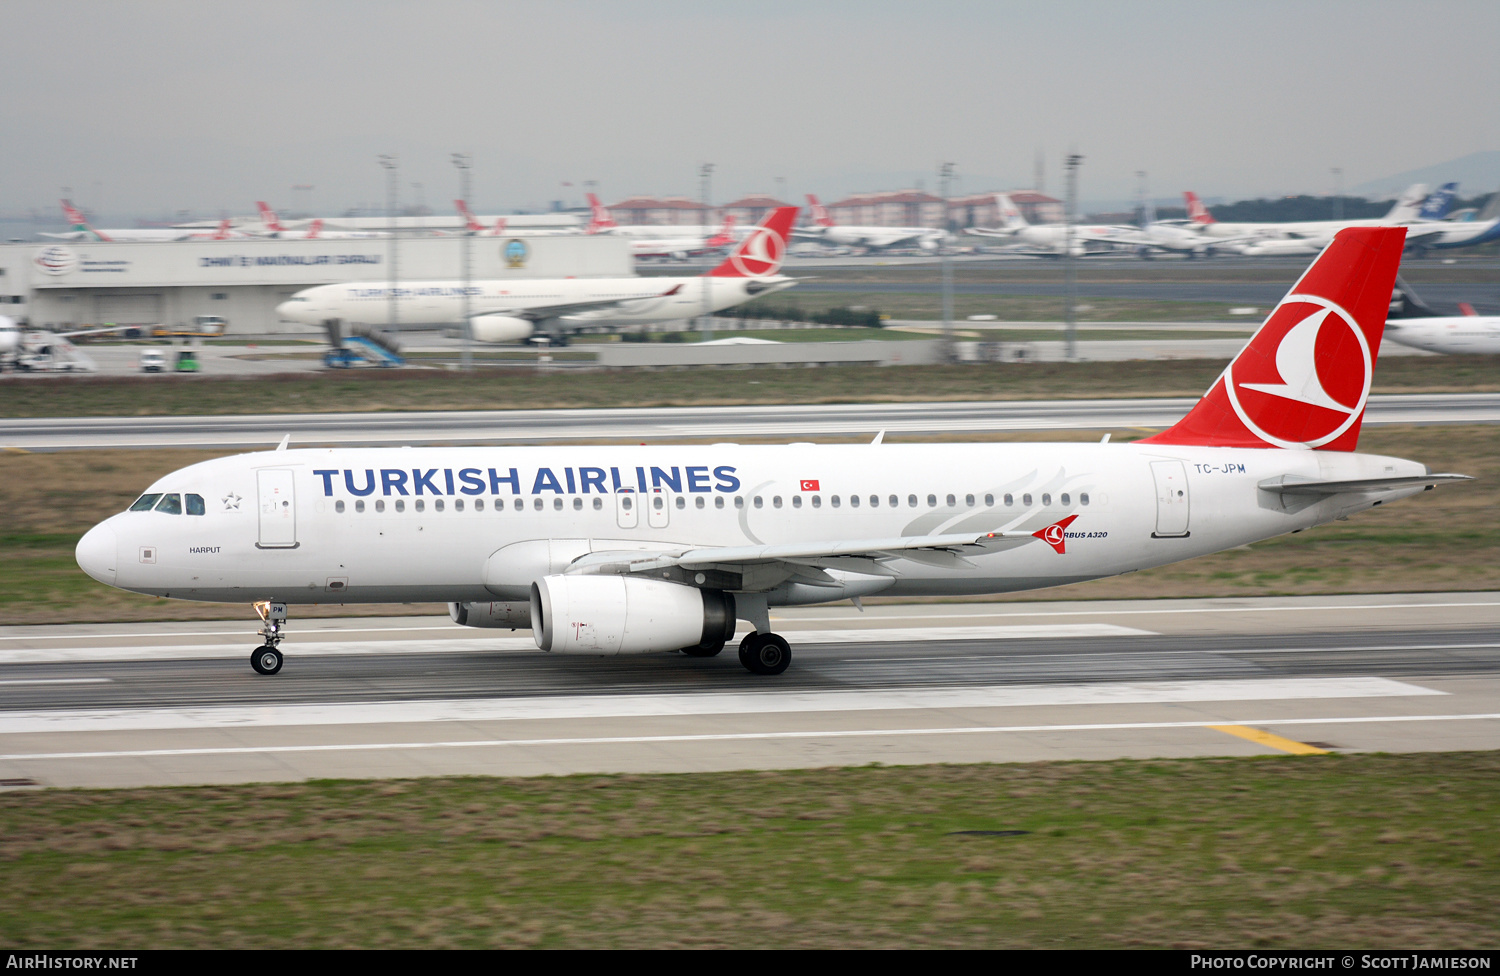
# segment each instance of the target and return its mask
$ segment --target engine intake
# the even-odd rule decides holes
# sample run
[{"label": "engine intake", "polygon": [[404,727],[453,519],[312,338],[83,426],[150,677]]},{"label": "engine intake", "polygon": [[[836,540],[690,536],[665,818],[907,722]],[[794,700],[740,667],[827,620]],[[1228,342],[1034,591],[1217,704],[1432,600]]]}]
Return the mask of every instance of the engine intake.
[{"label": "engine intake", "polygon": [[549,652],[607,655],[663,651],[729,641],[733,636],[737,620],[733,594],[715,590],[702,590],[672,582],[610,575],[551,575],[532,583],[530,613],[535,640],[541,649]]}]

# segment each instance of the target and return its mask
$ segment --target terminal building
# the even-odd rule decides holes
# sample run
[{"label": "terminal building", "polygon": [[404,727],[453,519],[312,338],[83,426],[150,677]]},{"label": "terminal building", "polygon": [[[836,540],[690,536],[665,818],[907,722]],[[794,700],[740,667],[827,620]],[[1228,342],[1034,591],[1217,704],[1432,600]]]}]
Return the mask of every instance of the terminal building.
[{"label": "terminal building", "polygon": [[[347,281],[389,281],[392,277],[392,241],[383,239],[239,240],[145,243],[16,243],[0,245],[0,313],[38,328],[61,330],[108,324],[184,328],[200,316],[218,316],[228,321],[226,333],[255,335],[306,330],[306,326],[279,320],[275,307],[303,288]],[[417,237],[395,240],[395,281],[463,280],[465,243],[469,249],[469,279],[478,280],[633,276],[634,270],[627,239],[611,235],[510,236],[506,237]]]}]

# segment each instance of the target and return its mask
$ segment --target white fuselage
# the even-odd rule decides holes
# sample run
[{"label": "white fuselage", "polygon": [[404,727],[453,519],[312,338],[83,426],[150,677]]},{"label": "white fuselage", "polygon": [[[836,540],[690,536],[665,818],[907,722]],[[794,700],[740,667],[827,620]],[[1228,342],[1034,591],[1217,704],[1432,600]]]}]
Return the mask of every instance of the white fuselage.
[{"label": "white fuselage", "polygon": [[[779,275],[764,278],[716,277],[711,276],[493,280],[469,282],[467,307],[471,315],[525,316],[534,320],[546,320],[548,308],[559,308],[558,319],[571,326],[625,326],[690,318],[702,314],[705,308],[717,311],[794,285],[794,279]],[[463,322],[465,284],[458,280],[442,281],[402,281],[397,288],[397,320],[391,320],[391,285],[387,282],[354,282],[325,285],[303,290],[277,307],[282,318],[314,325],[335,318],[348,324],[387,328],[415,328],[453,325]],[[615,303],[602,308],[571,312],[566,310],[587,302]]]},{"label": "white fuselage", "polygon": [[943,230],[935,228],[839,225],[798,229],[794,235],[801,239],[817,240],[829,244],[841,246],[873,248],[886,248],[904,245],[933,249],[948,236]]},{"label": "white fuselage", "polygon": [[1490,355],[1500,354],[1500,316],[1444,316],[1438,317],[1392,319],[1387,322],[1384,335],[1388,340],[1436,353]]},{"label": "white fuselage", "polygon": [[[1414,486],[1319,498],[1278,495],[1257,485],[1285,475],[1305,479],[1425,475],[1420,463],[1376,456],[1300,450],[1020,443],[1010,444],[583,447],[461,447],[394,449],[300,449],[234,456],[196,464],[157,480],[147,493],[181,495],[181,507],[203,515],[128,510],[91,529],[78,546],[79,565],[101,582],[142,593],[203,601],[317,603],[526,600],[531,583],[591,553],[868,540],[961,533],[1009,533],[996,550],[877,552],[830,563],[832,582],[754,576],[754,566],[722,589],[765,592],[770,606],[826,602],[861,595],[962,595],[1024,590],[1119,574],[1215,552],[1316,525],[1422,489]],[[1063,553],[1031,535],[1070,516]]]}]

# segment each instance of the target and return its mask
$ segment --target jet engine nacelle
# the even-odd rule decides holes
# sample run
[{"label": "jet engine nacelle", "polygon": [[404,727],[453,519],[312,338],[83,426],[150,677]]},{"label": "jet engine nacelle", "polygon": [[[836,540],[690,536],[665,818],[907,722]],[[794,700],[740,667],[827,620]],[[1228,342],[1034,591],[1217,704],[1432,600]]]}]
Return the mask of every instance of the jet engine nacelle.
[{"label": "jet engine nacelle", "polygon": [[506,629],[531,628],[530,604],[526,602],[489,602],[471,603],[448,603],[449,618],[459,625],[481,628],[502,628]]},{"label": "jet engine nacelle", "polygon": [[702,644],[725,642],[732,638],[737,620],[733,595],[720,591],[699,589],[665,581],[609,575],[551,575],[534,582],[531,589],[530,612],[535,640],[542,650],[558,653],[609,655],[675,650]]},{"label": "jet engine nacelle", "polygon": [[514,316],[498,315],[481,315],[471,319],[471,335],[477,341],[495,343],[525,341],[533,334],[534,326],[531,321]]}]

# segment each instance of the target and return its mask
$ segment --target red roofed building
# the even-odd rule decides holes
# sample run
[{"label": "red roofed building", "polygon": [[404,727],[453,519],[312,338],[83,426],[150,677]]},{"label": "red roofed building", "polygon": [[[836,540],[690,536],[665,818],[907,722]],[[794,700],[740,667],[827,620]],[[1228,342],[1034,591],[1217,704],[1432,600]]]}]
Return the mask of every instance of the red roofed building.
[{"label": "red roofed building", "polygon": [[733,216],[740,227],[757,224],[776,208],[789,205],[767,194],[752,194],[722,205],[719,209],[724,216]]},{"label": "red roofed building", "polygon": [[[1002,224],[995,192],[988,192],[958,197],[949,198],[950,227],[959,230],[969,227],[995,228]],[[1054,223],[1063,221],[1064,207],[1062,201],[1031,191],[1009,191],[1010,197],[1030,223]]]},{"label": "red roofed building", "polygon": [[872,193],[855,194],[827,206],[831,218],[836,224],[862,226],[922,227],[938,227],[942,226],[943,202],[940,198],[917,189]]},{"label": "red roofed building", "polygon": [[634,196],[617,203],[607,205],[613,219],[619,224],[628,225],[654,224],[659,225],[701,225],[719,222],[715,211],[710,210],[706,220],[703,206],[700,202],[684,197],[672,197],[658,198],[646,196]]}]

